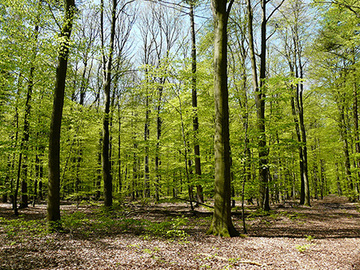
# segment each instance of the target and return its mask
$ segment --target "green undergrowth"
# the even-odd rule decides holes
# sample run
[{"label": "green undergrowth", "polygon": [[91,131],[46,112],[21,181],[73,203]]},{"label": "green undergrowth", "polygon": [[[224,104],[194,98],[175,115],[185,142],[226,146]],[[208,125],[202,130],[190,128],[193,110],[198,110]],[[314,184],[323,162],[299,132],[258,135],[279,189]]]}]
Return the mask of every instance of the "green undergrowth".
[{"label": "green undergrowth", "polygon": [[168,218],[163,221],[153,221],[141,218],[131,217],[125,212],[98,210],[91,213],[76,212],[63,214],[62,219],[63,229],[73,235],[78,235],[87,237],[101,235],[107,235],[123,233],[131,233],[143,236],[147,238],[152,237],[157,237],[171,239],[185,239],[189,236],[182,228],[187,225],[188,221],[187,217],[180,217]]},{"label": "green undergrowth", "polygon": [[22,242],[31,240],[35,238],[46,236],[48,232],[45,220],[26,220],[24,216],[20,216],[16,219],[7,219],[0,217],[0,232],[5,235],[5,242],[11,245]]},{"label": "green undergrowth", "polygon": [[[142,218],[131,217],[123,211],[109,211],[102,209],[97,210],[85,212],[79,211],[71,213],[67,212],[62,212],[61,219],[61,233],[69,234],[73,237],[97,237],[107,235],[112,235],[126,233],[138,235],[147,239],[156,238],[162,238],[172,240],[186,241],[188,234],[184,229],[190,221],[185,217],[167,217],[163,221],[149,220]],[[7,244],[21,242],[29,240],[35,237],[42,237],[48,234],[48,227],[45,219],[39,220],[26,220],[21,215],[19,218],[9,220],[0,217],[0,234],[4,234]]]}]

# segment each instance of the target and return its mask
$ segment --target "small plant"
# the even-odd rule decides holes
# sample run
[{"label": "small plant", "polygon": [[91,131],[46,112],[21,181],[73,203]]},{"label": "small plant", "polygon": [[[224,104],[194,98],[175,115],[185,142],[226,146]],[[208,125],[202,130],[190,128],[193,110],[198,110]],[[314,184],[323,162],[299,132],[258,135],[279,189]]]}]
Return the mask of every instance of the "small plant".
[{"label": "small plant", "polygon": [[314,237],[310,235],[305,235],[305,236],[307,240],[307,241],[312,242],[310,241],[314,240]]},{"label": "small plant", "polygon": [[315,244],[306,244],[304,245],[297,245],[296,248],[299,252],[303,253],[304,252],[309,248]]},{"label": "small plant", "polygon": [[132,247],[139,248],[139,244],[132,244],[128,245],[128,247]]},{"label": "small plant", "polygon": [[240,259],[236,258],[230,258],[228,259],[229,263],[235,263]]},{"label": "small plant", "polygon": [[144,250],[143,248],[143,252],[148,254],[152,254],[154,252],[150,249],[145,248]]}]

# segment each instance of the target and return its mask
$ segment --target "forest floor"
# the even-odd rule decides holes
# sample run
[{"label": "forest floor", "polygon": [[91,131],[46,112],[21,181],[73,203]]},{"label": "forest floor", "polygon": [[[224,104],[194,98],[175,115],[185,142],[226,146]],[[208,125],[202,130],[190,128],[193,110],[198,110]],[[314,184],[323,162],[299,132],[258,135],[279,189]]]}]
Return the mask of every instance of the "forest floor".
[{"label": "forest floor", "polygon": [[[166,203],[142,205],[132,203],[115,209],[112,213],[104,212],[97,206],[86,204],[75,205],[67,204],[62,206],[62,216],[65,232],[47,235],[45,222],[46,206],[40,205],[21,210],[20,218],[14,218],[9,204],[0,204],[0,270],[17,269],[342,269],[360,269],[360,204],[348,202],[345,197],[327,196],[324,200],[312,201],[312,207],[303,207],[287,203],[276,207],[267,215],[255,210],[254,206],[246,206],[246,216],[247,234],[229,239],[206,235],[211,219],[211,211],[203,207],[198,208],[195,214],[190,211],[186,203]],[[241,209],[235,208],[233,218],[235,226],[242,232]]]}]

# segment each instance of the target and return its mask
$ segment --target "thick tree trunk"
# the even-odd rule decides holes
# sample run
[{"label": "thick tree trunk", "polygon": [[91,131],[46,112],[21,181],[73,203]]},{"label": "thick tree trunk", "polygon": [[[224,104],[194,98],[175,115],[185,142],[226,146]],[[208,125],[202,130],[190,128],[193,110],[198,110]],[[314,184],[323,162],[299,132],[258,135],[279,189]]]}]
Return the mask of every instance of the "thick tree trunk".
[{"label": "thick tree trunk", "polygon": [[212,222],[208,233],[227,237],[239,235],[233,224],[231,218],[231,190],[230,167],[229,121],[228,89],[227,82],[227,25],[230,8],[233,2],[230,2],[227,10],[227,0],[212,0],[212,6],[215,26],[214,33],[214,87],[215,109],[215,137],[214,141],[215,161],[215,181],[214,212]]},{"label": "thick tree trunk", "polygon": [[62,115],[64,100],[65,85],[69,51],[69,41],[71,33],[75,10],[75,4],[74,0],[65,0],[65,16],[63,25],[60,36],[62,41],[61,42],[59,52],[58,65],[56,71],[56,77],[54,93],[54,99],[50,130],[49,149],[49,170],[48,193],[47,219],[49,223],[49,228],[51,231],[59,229],[60,225],[59,223],[60,219],[60,136]]}]

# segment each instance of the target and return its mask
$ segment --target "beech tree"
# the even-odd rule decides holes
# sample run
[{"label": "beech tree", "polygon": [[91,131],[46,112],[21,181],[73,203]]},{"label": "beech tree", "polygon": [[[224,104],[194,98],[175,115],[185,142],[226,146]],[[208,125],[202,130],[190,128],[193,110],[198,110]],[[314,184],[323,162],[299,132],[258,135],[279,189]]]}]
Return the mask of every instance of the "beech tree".
[{"label": "beech tree", "polygon": [[266,94],[267,66],[267,42],[269,38],[267,31],[267,26],[270,19],[273,15],[281,6],[285,2],[283,0],[271,10],[270,14],[267,16],[268,9],[267,4],[271,1],[265,0],[261,0],[261,18],[260,41],[260,61],[259,66],[256,59],[255,42],[255,38],[253,26],[254,14],[252,0],[247,0],[248,24],[249,46],[252,71],[252,78],[255,95],[255,101],[257,112],[258,140],[259,166],[259,174],[260,196],[259,202],[262,209],[266,211],[270,211],[269,182],[269,166],[268,162],[269,148],[267,145],[266,132],[266,121],[265,117],[266,99]]},{"label": "beech tree", "polygon": [[49,145],[49,166],[48,195],[47,218],[50,230],[58,230],[60,225],[59,223],[60,219],[60,142],[61,124],[64,101],[65,85],[68,61],[70,41],[70,37],[71,33],[76,9],[74,0],[64,0],[64,15],[63,24],[60,33],[60,40],[58,56],[58,63],[56,71],[56,78],[54,92],[54,99],[50,130]]},{"label": "beech tree", "polygon": [[214,85],[215,111],[215,138],[214,142],[215,158],[215,178],[214,211],[212,221],[208,233],[227,237],[239,235],[233,224],[231,218],[231,190],[230,167],[230,148],[229,125],[228,83],[227,80],[227,27],[230,10],[234,1],[220,0],[213,0],[211,2],[214,20]]},{"label": "beech tree", "polygon": [[[354,200],[358,197],[359,191],[358,185],[359,173],[358,151],[359,153],[358,136],[358,81],[359,83],[357,56],[359,52],[357,26],[359,22],[359,8],[355,5],[353,1],[331,1],[327,3],[321,3],[320,7],[326,10],[321,21],[321,28],[315,42],[319,53],[312,55],[313,61],[319,60],[315,66],[314,64],[316,79],[323,78],[328,83],[324,88],[329,89],[328,99],[335,103],[338,111],[337,120],[340,135],[343,142],[343,158],[342,162],[344,170],[344,184],[345,192],[350,199]],[[332,76],[325,76],[331,72]]]},{"label": "beech tree", "polygon": [[300,204],[310,206],[310,190],[308,170],[308,165],[307,134],[304,117],[304,103],[303,99],[304,93],[305,65],[304,54],[305,44],[308,40],[309,36],[307,32],[310,27],[309,19],[306,15],[309,11],[306,5],[301,0],[297,0],[290,3],[284,7],[283,18],[278,21],[278,25],[282,25],[278,30],[281,34],[280,38],[284,40],[284,45],[283,52],[289,67],[290,77],[294,78],[294,81],[291,86],[292,90],[291,105],[292,113],[294,120],[296,136],[298,143],[299,155],[300,181]]}]

